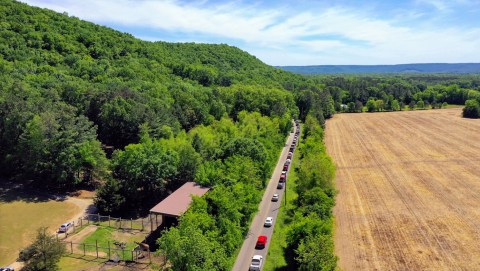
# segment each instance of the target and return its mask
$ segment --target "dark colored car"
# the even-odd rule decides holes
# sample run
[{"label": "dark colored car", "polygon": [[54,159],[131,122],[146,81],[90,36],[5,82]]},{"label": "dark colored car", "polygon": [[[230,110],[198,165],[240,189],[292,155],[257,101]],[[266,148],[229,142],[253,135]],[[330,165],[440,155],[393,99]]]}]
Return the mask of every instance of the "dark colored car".
[{"label": "dark colored car", "polygon": [[277,189],[283,189],[284,185],[284,182],[279,182],[277,185]]},{"label": "dark colored car", "polygon": [[288,171],[289,165],[287,164],[286,163],[283,167],[283,171]]},{"label": "dark colored car", "polygon": [[285,182],[286,180],[286,173],[282,173],[280,176],[279,182]]}]

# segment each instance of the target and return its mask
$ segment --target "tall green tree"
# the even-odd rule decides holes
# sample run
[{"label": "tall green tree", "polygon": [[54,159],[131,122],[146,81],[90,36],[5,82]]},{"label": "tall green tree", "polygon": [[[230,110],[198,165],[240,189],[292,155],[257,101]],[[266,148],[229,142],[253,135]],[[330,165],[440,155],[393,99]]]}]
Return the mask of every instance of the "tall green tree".
[{"label": "tall green tree", "polygon": [[37,230],[37,235],[35,241],[28,247],[23,250],[20,254],[20,260],[24,261],[25,265],[22,270],[31,271],[52,271],[59,270],[58,263],[60,259],[65,252],[66,251],[65,244],[58,240],[53,236],[48,233],[47,228],[44,227]]},{"label": "tall green tree", "polygon": [[369,112],[373,112],[377,111],[377,104],[374,99],[369,99],[366,104],[367,110]]},{"label": "tall green tree", "polygon": [[401,110],[401,108],[399,102],[397,100],[393,100],[391,103],[391,110],[393,111],[397,111]]},{"label": "tall green tree", "polygon": [[463,109],[463,117],[470,118],[479,118],[480,116],[480,106],[478,101],[474,100],[468,100],[465,102],[465,106]]},{"label": "tall green tree", "polygon": [[74,185],[86,181],[90,181],[95,178],[106,174],[108,162],[95,135],[95,128],[92,123],[82,116],[75,116],[73,108],[66,106],[54,110],[36,115],[27,123],[24,131],[20,136],[18,144],[18,159],[25,175],[40,181],[48,186],[64,187]]},{"label": "tall green tree", "polygon": [[420,109],[425,109],[425,105],[424,101],[419,101],[416,103],[416,107]]},{"label": "tall green tree", "polygon": [[331,271],[336,270],[336,266],[337,258],[334,254],[333,248],[334,246],[332,238],[328,236],[319,234],[321,235],[316,235],[307,237],[306,239],[302,240],[296,252],[298,255],[296,259],[299,265],[298,270],[305,271],[315,270],[322,271]]}]

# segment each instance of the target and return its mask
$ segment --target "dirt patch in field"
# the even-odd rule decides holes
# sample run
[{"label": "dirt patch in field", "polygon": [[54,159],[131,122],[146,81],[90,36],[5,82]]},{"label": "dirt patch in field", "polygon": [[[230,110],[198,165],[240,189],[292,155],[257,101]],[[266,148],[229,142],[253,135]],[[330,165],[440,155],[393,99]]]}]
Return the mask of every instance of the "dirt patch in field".
[{"label": "dirt patch in field", "polygon": [[461,108],[450,109],[385,113],[339,114],[327,122],[326,139],[327,150],[334,160],[337,167],[336,185],[339,192],[335,209],[335,250],[340,259],[339,266],[343,270],[480,270],[480,194],[480,120],[461,119]]},{"label": "dirt patch in field", "polygon": [[81,243],[82,243],[85,238],[92,233],[97,230],[98,226],[94,225],[90,225],[86,227],[79,232],[75,234],[69,235],[65,240],[66,242]]}]

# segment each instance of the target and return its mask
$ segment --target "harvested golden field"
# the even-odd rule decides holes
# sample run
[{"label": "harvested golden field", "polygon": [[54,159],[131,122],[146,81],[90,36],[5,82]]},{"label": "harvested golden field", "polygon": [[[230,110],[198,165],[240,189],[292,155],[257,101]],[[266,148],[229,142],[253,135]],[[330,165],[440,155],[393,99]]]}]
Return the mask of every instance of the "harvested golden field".
[{"label": "harvested golden field", "polygon": [[336,186],[339,192],[335,209],[335,248],[340,268],[345,271],[354,270],[480,270],[480,120],[461,119],[461,108],[450,109],[385,113],[339,114],[327,122],[326,137],[327,150],[334,160],[337,167]]}]

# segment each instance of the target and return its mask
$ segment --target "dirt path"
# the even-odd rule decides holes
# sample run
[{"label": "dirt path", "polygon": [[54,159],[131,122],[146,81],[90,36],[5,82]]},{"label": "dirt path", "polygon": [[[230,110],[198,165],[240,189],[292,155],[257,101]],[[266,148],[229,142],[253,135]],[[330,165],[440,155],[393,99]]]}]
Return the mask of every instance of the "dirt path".
[{"label": "dirt path", "polygon": [[96,209],[93,203],[94,193],[87,191],[85,191],[81,190],[77,196],[73,196],[67,197],[66,202],[69,202],[74,204],[78,207],[80,211],[73,217],[68,221],[73,221],[88,214],[96,213]]},{"label": "dirt path", "polygon": [[340,259],[338,265],[344,270],[480,270],[480,155],[480,121],[460,118],[461,109],[366,114],[345,114],[337,115],[327,122],[326,139],[327,149],[337,165],[336,185],[339,192],[335,209],[336,222],[335,250]]},{"label": "dirt path", "polygon": [[80,243],[91,233],[97,230],[98,226],[94,225],[89,225],[79,232],[75,234],[69,235],[64,241],[76,243]]}]

